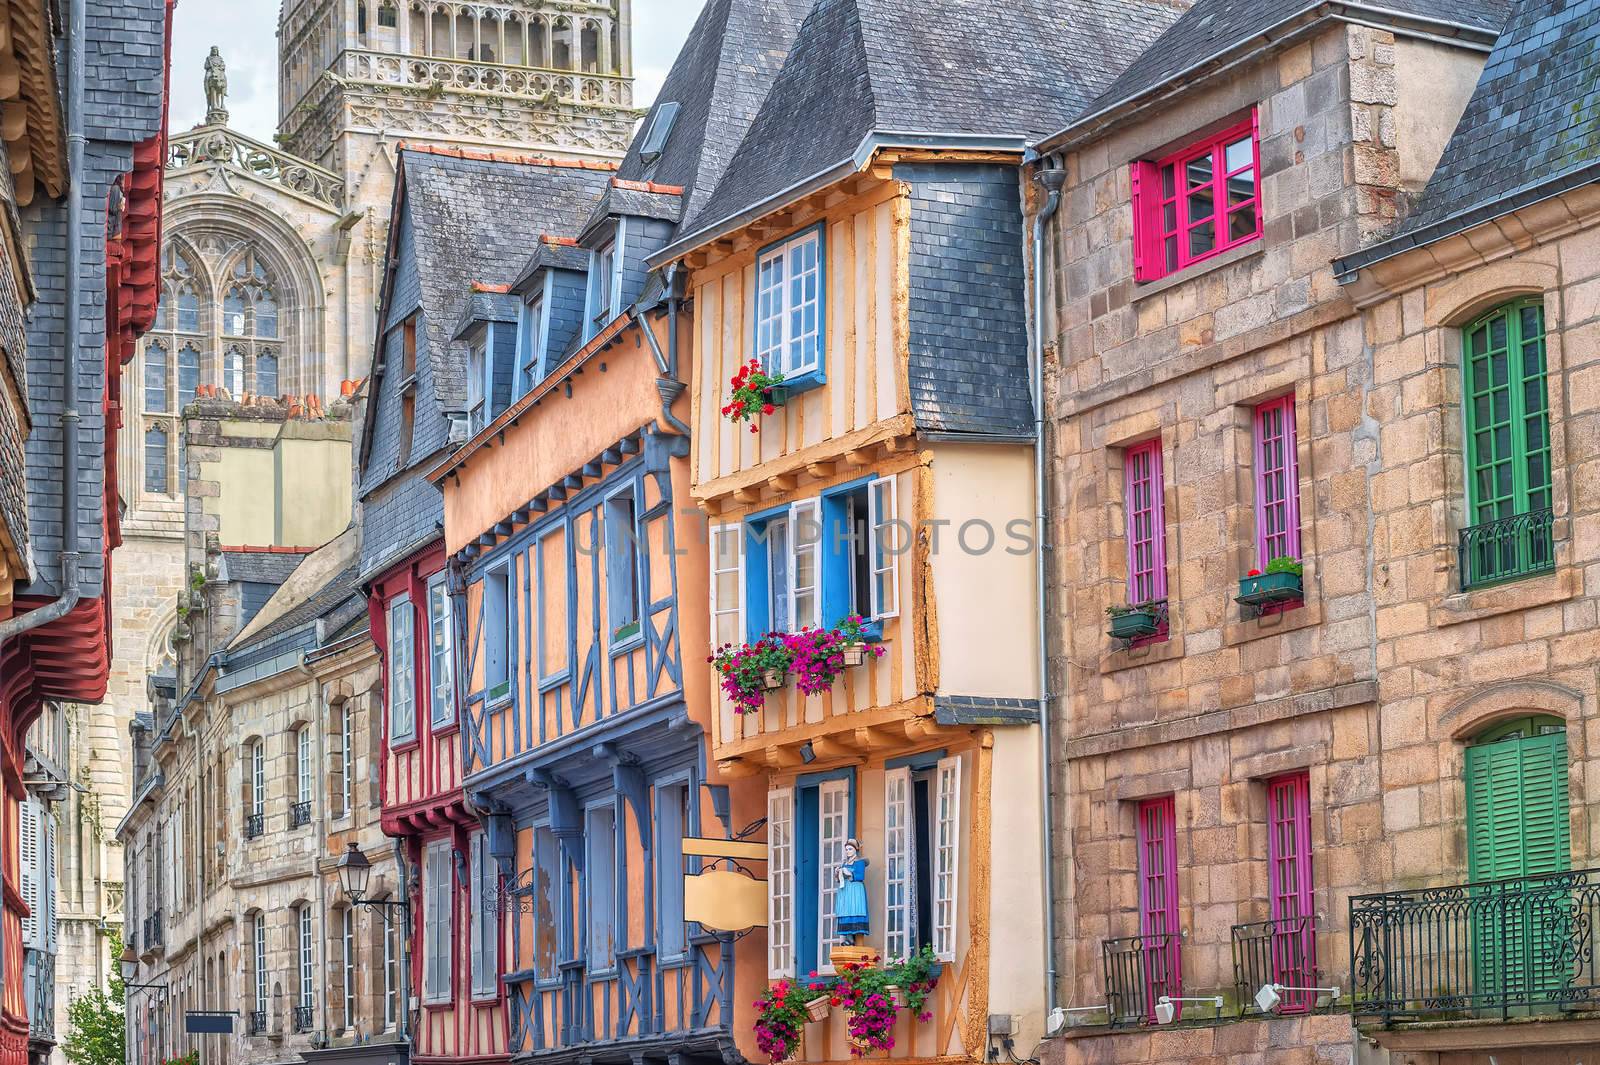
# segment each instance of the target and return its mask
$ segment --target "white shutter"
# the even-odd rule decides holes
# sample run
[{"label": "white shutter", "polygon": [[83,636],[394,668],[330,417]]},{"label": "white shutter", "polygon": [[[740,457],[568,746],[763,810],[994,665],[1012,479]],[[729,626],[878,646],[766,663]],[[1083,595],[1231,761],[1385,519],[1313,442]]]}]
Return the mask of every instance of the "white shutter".
[{"label": "white shutter", "polygon": [[899,612],[899,555],[908,545],[901,542],[900,527],[897,520],[897,486],[893,476],[871,480],[868,489],[869,554],[871,566],[870,593],[870,608],[874,619],[897,616]]},{"label": "white shutter", "polygon": [[820,626],[820,586],[819,548],[822,538],[820,499],[813,499],[792,502],[789,512],[789,578],[788,583],[789,605],[788,613],[791,631]]},{"label": "white shutter", "polygon": [[794,790],[790,788],[769,790],[767,819],[769,916],[768,922],[769,977],[774,979],[792,976],[795,972],[794,939],[795,926],[794,903],[795,856],[794,849]]},{"label": "white shutter", "polygon": [[57,906],[56,827],[55,818],[47,811],[42,808],[43,839],[44,843],[43,864],[44,875],[41,879],[41,897],[44,913],[45,950],[54,956],[58,951]]},{"label": "white shutter", "polygon": [[909,955],[914,933],[912,880],[911,876],[913,837],[910,827],[911,801],[911,776],[909,768],[902,767],[885,771],[885,880],[884,959],[902,959]]},{"label": "white shutter", "polygon": [[835,911],[836,877],[843,860],[844,843],[848,837],[850,784],[845,779],[823,781],[818,787],[819,801],[819,851],[820,889],[816,968],[820,972],[832,972],[831,949],[838,942]]},{"label": "white shutter", "polygon": [[745,637],[743,556],[744,534],[742,523],[715,525],[711,529],[711,580],[712,630],[711,635],[714,647],[727,643],[742,643]]},{"label": "white shutter", "polygon": [[42,880],[40,866],[39,825],[40,809],[32,799],[25,799],[19,806],[19,836],[21,848],[20,864],[22,897],[30,912],[22,921],[23,947],[30,949],[40,949],[40,886]]},{"label": "white shutter", "polygon": [[960,794],[960,757],[947,757],[938,762],[936,772],[936,792],[933,843],[933,950],[941,961],[955,962],[957,901],[959,884]]}]

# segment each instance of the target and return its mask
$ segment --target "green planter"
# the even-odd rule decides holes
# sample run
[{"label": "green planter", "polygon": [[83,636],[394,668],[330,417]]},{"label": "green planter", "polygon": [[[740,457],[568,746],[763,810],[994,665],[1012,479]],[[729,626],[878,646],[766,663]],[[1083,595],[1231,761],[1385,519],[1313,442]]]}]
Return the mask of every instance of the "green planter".
[{"label": "green planter", "polygon": [[1159,618],[1155,607],[1136,608],[1129,612],[1111,615],[1108,635],[1117,639],[1135,639],[1156,634],[1159,628]]},{"label": "green planter", "polygon": [[1237,602],[1249,606],[1258,606],[1295,601],[1303,599],[1303,586],[1302,575],[1294,572],[1274,572],[1240,578]]}]

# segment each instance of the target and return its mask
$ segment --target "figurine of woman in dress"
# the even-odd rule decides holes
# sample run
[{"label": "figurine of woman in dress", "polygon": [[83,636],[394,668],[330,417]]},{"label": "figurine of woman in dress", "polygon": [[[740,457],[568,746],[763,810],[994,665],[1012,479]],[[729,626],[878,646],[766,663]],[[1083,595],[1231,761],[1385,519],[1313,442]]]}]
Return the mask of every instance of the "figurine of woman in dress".
[{"label": "figurine of woman in dress", "polygon": [[865,883],[868,861],[860,856],[859,845],[855,839],[849,839],[844,843],[843,859],[836,873],[837,881],[834,903],[837,935],[845,945],[854,945],[857,936],[869,935],[869,922]]}]

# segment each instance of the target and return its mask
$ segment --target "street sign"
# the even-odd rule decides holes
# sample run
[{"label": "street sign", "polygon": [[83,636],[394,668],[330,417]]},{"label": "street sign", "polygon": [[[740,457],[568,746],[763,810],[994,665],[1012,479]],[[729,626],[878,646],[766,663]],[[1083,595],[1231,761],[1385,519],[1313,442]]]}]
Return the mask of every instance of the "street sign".
[{"label": "street sign", "polygon": [[188,1011],[185,1015],[185,1032],[189,1034],[231,1034],[233,1030],[235,1013],[231,1011]]}]

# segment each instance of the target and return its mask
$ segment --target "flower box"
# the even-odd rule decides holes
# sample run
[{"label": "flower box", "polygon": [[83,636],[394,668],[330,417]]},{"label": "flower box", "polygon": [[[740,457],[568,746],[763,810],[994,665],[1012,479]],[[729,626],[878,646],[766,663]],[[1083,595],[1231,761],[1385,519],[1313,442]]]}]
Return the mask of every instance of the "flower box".
[{"label": "flower box", "polygon": [[1108,636],[1118,639],[1135,639],[1156,634],[1159,629],[1159,618],[1157,610],[1154,606],[1136,608],[1110,615]]},{"label": "flower box", "polygon": [[840,651],[845,667],[861,666],[865,663],[867,655],[867,645],[863,642],[855,642],[842,645]]},{"label": "flower box", "polygon": [[884,991],[889,997],[892,1003],[896,1009],[903,1009],[907,1007],[908,1003],[908,997],[905,989],[897,985],[890,984],[884,987]]},{"label": "flower box", "polygon": [[1295,601],[1303,599],[1303,579],[1300,573],[1289,571],[1276,571],[1241,577],[1236,602],[1249,606],[1258,606]]},{"label": "flower box", "polygon": [[761,678],[761,686],[764,691],[774,691],[785,686],[787,674],[785,670],[776,668],[767,668],[762,671]]},{"label": "flower box", "polygon": [[823,995],[805,1002],[805,1008],[810,1022],[820,1022],[826,1020],[830,1013],[830,1000],[828,995]]}]

